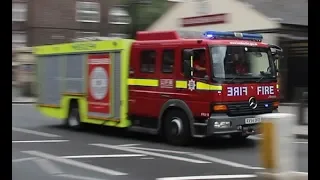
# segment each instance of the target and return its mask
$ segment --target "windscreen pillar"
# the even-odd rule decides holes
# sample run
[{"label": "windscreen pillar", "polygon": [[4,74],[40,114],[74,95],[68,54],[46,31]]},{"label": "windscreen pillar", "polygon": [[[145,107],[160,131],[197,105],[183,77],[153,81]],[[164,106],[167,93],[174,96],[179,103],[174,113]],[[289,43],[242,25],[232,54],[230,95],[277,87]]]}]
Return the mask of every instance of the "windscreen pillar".
[{"label": "windscreen pillar", "polygon": [[296,119],[295,115],[286,113],[270,113],[257,116],[257,118],[261,118],[262,121],[260,129],[262,134],[262,139],[259,144],[261,161],[262,167],[265,169],[264,172],[257,172],[257,176],[264,180],[301,180],[308,179],[308,174],[298,173],[296,172],[297,166],[297,147],[295,143],[295,135],[293,134],[293,130],[296,124]]}]

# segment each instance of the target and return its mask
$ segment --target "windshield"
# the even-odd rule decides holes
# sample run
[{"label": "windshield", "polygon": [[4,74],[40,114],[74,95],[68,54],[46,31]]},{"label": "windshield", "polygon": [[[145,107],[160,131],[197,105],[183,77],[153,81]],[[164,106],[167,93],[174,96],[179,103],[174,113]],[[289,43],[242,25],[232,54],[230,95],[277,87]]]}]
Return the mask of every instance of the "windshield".
[{"label": "windshield", "polygon": [[269,48],[252,47],[240,46],[226,46],[220,45],[222,46],[215,46],[211,47],[212,60],[213,72],[213,78],[231,78],[235,79],[240,78],[264,78],[264,77],[268,79],[276,77],[276,73],[272,55]]}]

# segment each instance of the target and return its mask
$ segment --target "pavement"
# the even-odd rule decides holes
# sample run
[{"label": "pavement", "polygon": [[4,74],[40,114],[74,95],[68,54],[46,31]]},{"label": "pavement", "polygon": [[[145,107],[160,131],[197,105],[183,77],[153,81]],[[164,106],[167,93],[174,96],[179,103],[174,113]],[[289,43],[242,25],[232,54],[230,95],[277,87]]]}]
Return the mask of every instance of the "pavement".
[{"label": "pavement", "polygon": [[37,99],[34,97],[22,97],[20,94],[20,89],[14,86],[12,86],[12,103],[15,104],[25,104],[29,103],[31,104],[35,102],[36,102]]},{"label": "pavement", "polygon": [[[61,121],[45,117],[38,113],[32,104],[12,104],[13,111],[12,120],[12,179],[19,180],[64,180],[68,179],[87,180],[164,180],[219,179],[240,180],[257,179],[256,172],[263,171],[259,158],[258,143],[261,137],[255,136],[244,142],[236,142],[228,138],[214,138],[197,140],[190,147],[182,147],[170,146],[157,137],[138,133],[132,133],[121,130],[97,126],[88,126],[82,131],[73,131],[65,128],[61,125]],[[293,143],[297,148],[297,172],[308,173],[308,141],[303,139],[296,139]]]}]

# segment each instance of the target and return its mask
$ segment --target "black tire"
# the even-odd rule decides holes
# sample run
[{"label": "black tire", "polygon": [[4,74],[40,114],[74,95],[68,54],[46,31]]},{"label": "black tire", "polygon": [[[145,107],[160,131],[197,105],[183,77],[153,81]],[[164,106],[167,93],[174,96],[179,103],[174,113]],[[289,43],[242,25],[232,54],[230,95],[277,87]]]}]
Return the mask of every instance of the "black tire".
[{"label": "black tire", "polygon": [[233,140],[241,141],[245,141],[249,135],[243,135],[240,133],[235,133],[237,134],[232,134],[230,135]]},{"label": "black tire", "polygon": [[[173,109],[175,110],[169,110],[166,114],[163,120],[164,120],[164,135],[168,143],[172,144],[173,145],[184,146],[189,144],[191,139],[190,124],[189,118],[188,117],[184,111],[177,109]],[[179,134],[178,128],[179,124],[180,124],[180,132]],[[178,122],[176,121],[180,122],[181,123],[176,123]]]},{"label": "black tire", "polygon": [[81,130],[82,128],[82,123],[80,119],[79,111],[77,107],[70,107],[70,109],[68,117],[65,122],[67,127],[71,129],[77,130]]}]

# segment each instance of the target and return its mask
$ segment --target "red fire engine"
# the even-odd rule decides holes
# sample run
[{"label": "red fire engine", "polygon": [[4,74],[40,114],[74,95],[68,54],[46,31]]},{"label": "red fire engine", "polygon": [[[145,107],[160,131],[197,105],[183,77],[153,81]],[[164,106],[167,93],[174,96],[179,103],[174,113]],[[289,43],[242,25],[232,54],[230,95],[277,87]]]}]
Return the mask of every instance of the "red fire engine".
[{"label": "red fire engine", "polygon": [[[261,121],[254,116],[258,114],[277,112],[279,91],[276,76],[277,71],[270,46],[262,41],[262,35],[207,31],[203,34],[195,32],[138,32],[136,41],[132,44],[130,78],[145,80],[146,86],[129,86],[129,119],[133,120],[137,129],[142,130],[141,125],[150,125],[145,130],[156,133],[163,132],[167,140],[175,144],[185,144],[190,137],[204,137],[212,135],[230,135],[234,138],[242,139],[257,132],[257,124]],[[160,80],[159,85],[154,81]],[[200,63],[202,67],[198,69]]]},{"label": "red fire engine", "polygon": [[[214,135],[229,135],[233,138],[242,139],[258,133],[258,124],[262,121],[254,116],[259,114],[276,112],[279,104],[279,88],[277,82],[276,56],[281,48],[262,42],[263,36],[256,34],[211,31],[203,32],[162,31],[164,32],[138,32],[135,40],[120,40],[110,39],[98,44],[93,41],[72,43],[59,46],[36,47],[38,55],[43,57],[54,54],[69,54],[73,63],[77,54],[85,54],[84,58],[79,58],[79,62],[85,62],[86,68],[76,68],[90,74],[90,78],[83,79],[86,88],[71,89],[78,94],[63,91],[63,97],[60,91],[56,93],[61,99],[56,108],[61,108],[55,112],[43,103],[39,102],[38,106],[43,113],[49,116],[67,120],[69,126],[77,127],[84,123],[91,123],[119,127],[125,127],[133,131],[164,135],[170,143],[178,145],[186,145],[192,137],[201,138]],[[109,63],[105,69],[108,73],[103,73],[102,61]],[[45,97],[46,92],[52,98],[53,94],[42,90],[40,96]],[[70,67],[70,71],[76,67],[74,63]],[[108,106],[104,112],[102,106],[106,104]],[[79,78],[86,76],[79,73]],[[96,73],[92,81],[92,73]],[[103,91],[107,87],[111,91]],[[97,94],[87,96],[93,92]],[[102,49],[105,42],[106,48]],[[108,99],[108,103],[102,101]],[[88,68],[89,72],[83,70]],[[75,124],[72,120],[76,120]]]}]

